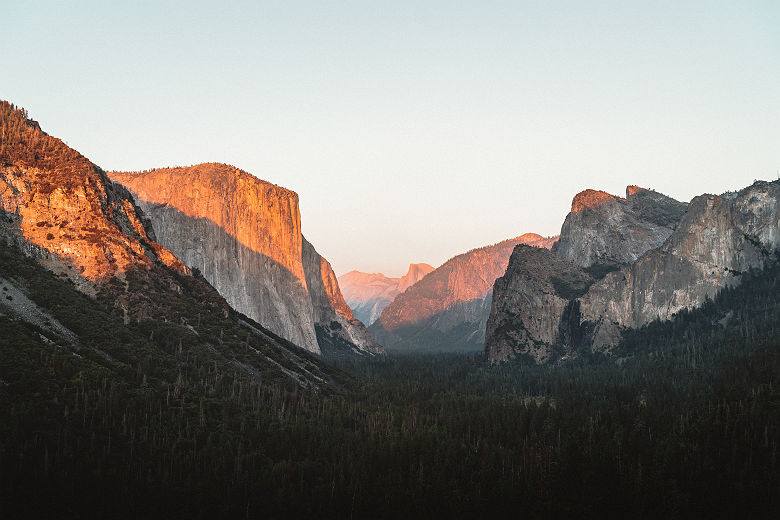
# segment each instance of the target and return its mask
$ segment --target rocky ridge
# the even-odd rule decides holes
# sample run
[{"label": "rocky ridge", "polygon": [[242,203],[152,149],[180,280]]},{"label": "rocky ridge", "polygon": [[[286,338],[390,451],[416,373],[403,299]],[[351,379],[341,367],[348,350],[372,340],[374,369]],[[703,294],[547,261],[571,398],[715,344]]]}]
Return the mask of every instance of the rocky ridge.
[{"label": "rocky ridge", "polygon": [[740,276],[749,269],[760,269],[777,260],[777,252],[780,247],[778,236],[778,217],[780,206],[780,182],[776,181],[772,183],[758,182],[738,193],[731,201],[724,197],[713,195],[700,195],[691,201],[687,212],[675,231],[659,248],[649,251],[636,262],[608,275],[581,298],[581,321],[583,325],[593,329],[591,342],[594,349],[607,349],[617,343],[621,328],[638,328],[656,319],[667,320],[680,310],[698,307],[708,298],[712,298],[723,287],[740,283]]},{"label": "rocky ridge", "polygon": [[[494,362],[528,354],[537,362],[554,361],[585,347],[605,352],[618,343],[624,329],[640,327],[656,319],[664,320],[683,309],[697,307],[723,287],[739,283],[741,274],[751,268],[761,268],[778,259],[778,207],[780,203],[780,181],[768,182],[759,181],[741,191],[721,196],[705,195],[694,198],[681,214],[681,203],[660,194],[632,186],[628,186],[626,200],[590,189],[576,196],[562,229],[561,240],[553,249],[554,254],[571,262],[568,267],[549,258],[531,257],[521,252],[513,256],[504,277],[497,281],[485,345],[486,356]],[[556,292],[566,302],[550,297],[553,277],[559,280],[564,276],[587,282],[584,287],[557,284],[565,290]],[[535,328],[527,325],[541,321]]]},{"label": "rocky ridge", "polygon": [[553,249],[555,253],[583,267],[595,265],[620,265],[634,262],[647,251],[660,246],[670,235],[685,212],[686,205],[662,194],[635,186],[627,186],[625,199],[602,191],[586,190],[576,195],[573,199],[571,209],[562,226],[559,240]]}]

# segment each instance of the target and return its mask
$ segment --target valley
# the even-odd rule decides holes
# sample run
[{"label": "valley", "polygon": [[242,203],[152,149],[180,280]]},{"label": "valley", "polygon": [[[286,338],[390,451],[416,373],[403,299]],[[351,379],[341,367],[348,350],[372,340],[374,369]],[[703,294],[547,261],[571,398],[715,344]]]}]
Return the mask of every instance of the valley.
[{"label": "valley", "polygon": [[233,166],[217,162],[132,172],[106,171],[43,129],[25,110],[3,101],[0,108],[0,507],[18,518],[151,517],[180,518],[249,517],[493,517],[511,510],[535,518],[583,514],[663,517],[773,515],[779,498],[780,390],[780,181],[758,181],[735,192],[697,195],[688,203],[630,184],[623,197],[588,188],[576,195],[556,237],[529,232],[456,255],[438,266],[412,262],[403,278],[352,270],[338,278],[331,265],[304,236],[298,194]]}]

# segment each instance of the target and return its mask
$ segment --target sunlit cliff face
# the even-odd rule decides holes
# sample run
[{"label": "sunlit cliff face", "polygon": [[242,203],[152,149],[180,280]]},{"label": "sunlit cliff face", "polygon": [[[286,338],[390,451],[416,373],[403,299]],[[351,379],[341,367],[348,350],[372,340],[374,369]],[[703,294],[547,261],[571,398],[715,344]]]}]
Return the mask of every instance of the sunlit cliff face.
[{"label": "sunlit cliff face", "polygon": [[576,213],[581,212],[587,209],[594,208],[603,204],[609,201],[617,200],[619,198],[603,191],[588,189],[577,194],[572,201],[571,211]]},{"label": "sunlit cliff face", "polygon": [[233,307],[276,333],[313,352],[322,353],[321,344],[345,341],[371,353],[381,351],[354,316],[341,294],[336,277],[330,265],[302,235],[298,196],[295,192],[262,180],[233,166],[217,163],[205,163],[189,167],[156,169],[140,172],[109,172],[110,178],[128,188],[154,230],[156,238],[191,268],[197,268],[203,276]]},{"label": "sunlit cliff face", "polygon": [[351,309],[347,304],[339,288],[338,282],[330,263],[324,257],[320,257],[320,272],[323,283],[331,308],[349,320],[355,319]]},{"label": "sunlit cliff face", "polygon": [[7,102],[0,105],[0,122],[3,139],[0,144],[0,208],[5,214],[2,233],[8,241],[21,239],[27,249],[53,269],[64,273],[76,281],[98,282],[121,275],[129,269],[149,266],[157,260],[179,270],[186,269],[171,253],[149,239],[134,206],[123,189],[114,187],[102,171],[77,152],[41,131],[37,124],[26,119],[22,111],[13,109]]},{"label": "sunlit cliff face", "polygon": [[273,259],[295,276],[305,289],[306,279],[301,261],[302,247],[301,222],[297,193],[259,179],[239,169],[225,164],[209,163],[185,168],[165,168],[142,172],[109,172],[111,178],[129,188],[141,200],[154,204],[167,204],[188,217],[209,219],[244,246],[255,252]]}]

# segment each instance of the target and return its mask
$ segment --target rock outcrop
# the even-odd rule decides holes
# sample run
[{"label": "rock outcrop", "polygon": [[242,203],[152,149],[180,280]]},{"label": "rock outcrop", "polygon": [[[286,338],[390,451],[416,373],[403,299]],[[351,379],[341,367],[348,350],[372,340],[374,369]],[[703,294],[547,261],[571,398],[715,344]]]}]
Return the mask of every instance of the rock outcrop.
[{"label": "rock outcrop", "polygon": [[127,190],[113,184],[102,170],[58,139],[43,132],[37,122],[28,119],[25,112],[2,100],[0,104],[0,221],[0,236],[27,254],[36,258],[49,269],[70,279],[83,291],[93,294],[98,284],[114,278],[122,278],[127,269],[146,268],[164,264],[183,272],[187,270],[175,256],[154,241],[153,233],[149,233]]},{"label": "rock outcrop", "polygon": [[569,260],[561,258],[545,249],[531,247],[521,244],[514,248],[505,274],[494,283],[492,308],[486,326],[485,341],[490,347],[488,352],[491,362],[502,361],[519,356],[530,356],[536,363],[544,363],[571,353],[579,338],[573,338],[567,325],[569,316],[573,310],[573,298],[585,293],[593,280],[587,272]]},{"label": "rock outcrop", "polygon": [[[664,320],[683,309],[697,307],[725,286],[739,283],[742,272],[778,261],[779,247],[780,181],[768,182],[759,181],[739,192],[720,196],[704,195],[694,198],[680,217],[680,204],[660,194],[629,186],[626,200],[591,190],[577,195],[562,230],[561,243],[552,250],[572,263],[568,266],[546,259],[531,257],[521,251],[512,257],[505,276],[497,282],[485,347],[489,360],[500,361],[528,353],[538,362],[554,361],[586,346],[598,351],[608,351],[619,342],[623,329],[640,327],[656,319]],[[586,290],[556,291],[564,302],[549,296],[553,279],[565,276],[586,283]],[[543,320],[535,327],[529,327],[533,317]],[[619,266],[606,274],[603,265]],[[663,241],[652,247],[665,234]]]},{"label": "rock outcrop", "polygon": [[365,332],[363,325],[356,321],[341,297],[335,278],[329,268],[323,270],[321,258],[302,236],[297,193],[261,180],[232,166],[210,163],[190,167],[157,169],[144,172],[109,172],[111,178],[127,187],[149,220],[159,241],[178,256],[186,265],[199,271],[233,307],[279,335],[315,353],[321,353],[316,326],[330,327],[334,313],[346,320],[337,335],[361,351],[374,353],[382,350]]},{"label": "rock outcrop", "polygon": [[659,193],[630,185],[626,190],[626,198],[620,198],[602,191],[586,190],[576,195],[572,202],[571,212],[567,216],[561,229],[560,238],[553,249],[555,253],[583,267],[598,265],[622,265],[636,261],[642,254],[661,245],[670,235],[685,212],[686,205]]},{"label": "rock outcrop", "polygon": [[493,245],[472,250],[449,260],[399,295],[385,308],[380,317],[368,330],[390,351],[410,352],[437,351],[477,351],[483,348],[486,322],[491,308],[493,282],[506,271],[506,267],[513,249],[517,244],[529,244],[550,247],[556,237],[545,238],[533,233],[528,234]]},{"label": "rock outcrop", "polygon": [[410,264],[406,274],[401,277],[398,283],[398,292],[403,293],[407,289],[422,279],[435,269],[431,265],[424,263],[417,263],[415,264]]},{"label": "rock outcrop", "polygon": [[692,199],[687,212],[677,228],[662,246],[645,254],[636,262],[608,275],[588,291],[581,299],[581,322],[592,330],[592,348],[600,350],[608,349],[619,341],[620,329],[640,327],[656,319],[667,320],[682,309],[698,307],[708,298],[712,298],[723,287],[739,283],[741,275],[749,269],[762,268],[778,259],[776,254],[780,245],[778,238],[778,218],[780,203],[780,182],[776,181],[772,183],[758,182],[734,195],[732,199],[713,195],[702,195]]},{"label": "rock outcrop", "polygon": [[391,278],[379,273],[365,273],[358,271],[351,271],[338,278],[339,285],[346,301],[358,319],[367,325],[373,324],[379,317],[384,308],[398,295],[416,283],[429,273],[435,269],[426,263],[411,264],[406,274],[400,278]]}]

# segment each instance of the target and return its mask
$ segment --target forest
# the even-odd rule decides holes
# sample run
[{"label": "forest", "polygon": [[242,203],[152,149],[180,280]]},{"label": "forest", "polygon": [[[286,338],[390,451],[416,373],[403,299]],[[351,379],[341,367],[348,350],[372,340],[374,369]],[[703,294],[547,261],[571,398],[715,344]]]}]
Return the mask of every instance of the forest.
[{"label": "forest", "polygon": [[[488,517],[508,513],[518,517],[620,516],[649,517],[773,517],[780,504],[780,470],[776,461],[780,432],[780,267],[744,274],[741,286],[725,289],[700,308],[625,334],[622,344],[608,356],[581,351],[575,359],[542,367],[522,361],[491,366],[479,355],[437,355],[396,357],[385,360],[340,359],[337,367],[322,367],[321,377],[329,383],[307,388],[268,369],[251,379],[233,363],[222,362],[179,321],[158,319],[126,324],[100,301],[86,296],[4,245],[0,250],[0,278],[24,284],[30,298],[78,335],[85,347],[75,352],[64,338],[26,322],[0,315],[0,509],[10,518],[161,517],[171,518],[398,517]],[[234,350],[271,347],[253,344],[214,316],[203,316],[198,335],[233,341]],[[189,303],[181,299],[165,303],[174,314]]]}]

